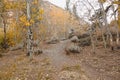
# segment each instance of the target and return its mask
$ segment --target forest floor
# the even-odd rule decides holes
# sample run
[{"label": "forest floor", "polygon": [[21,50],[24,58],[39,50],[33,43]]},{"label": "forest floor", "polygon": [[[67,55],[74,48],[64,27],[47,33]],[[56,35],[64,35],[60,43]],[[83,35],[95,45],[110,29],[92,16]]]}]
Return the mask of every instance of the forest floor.
[{"label": "forest floor", "polygon": [[6,53],[2,53],[3,55],[4,56],[0,58],[0,80],[120,80],[120,50],[111,51],[110,49],[104,49],[104,48],[100,46],[96,48],[96,53],[92,53],[90,45],[89,47],[83,47],[81,53],[77,54],[74,54],[66,55],[65,49],[66,45],[70,44],[70,41],[66,40],[67,41],[62,41],[56,44],[48,44],[42,43],[41,46],[42,50],[43,48],[43,53],[39,55],[36,56],[35,55],[31,61],[30,58],[26,56],[25,52],[21,50],[11,51],[10,51]]}]

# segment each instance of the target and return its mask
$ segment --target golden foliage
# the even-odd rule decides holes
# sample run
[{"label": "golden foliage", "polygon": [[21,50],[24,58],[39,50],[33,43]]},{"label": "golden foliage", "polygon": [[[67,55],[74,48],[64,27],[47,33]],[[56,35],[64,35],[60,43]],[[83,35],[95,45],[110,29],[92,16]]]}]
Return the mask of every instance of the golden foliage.
[{"label": "golden foliage", "polygon": [[27,17],[24,15],[20,17],[20,21],[23,22],[27,21]]},{"label": "golden foliage", "polygon": [[34,25],[34,20],[32,18],[30,21],[26,19],[28,18],[24,15],[20,17],[20,20],[23,25],[27,27],[32,25],[33,23]]},{"label": "golden foliage", "polygon": [[118,20],[118,23],[120,29],[120,20]]},{"label": "golden foliage", "polygon": [[37,5],[39,3],[38,0],[34,0],[32,3],[33,5]]},{"label": "golden foliage", "polygon": [[103,3],[107,1],[105,0],[99,0],[99,2]]},{"label": "golden foliage", "polygon": [[113,1],[113,4],[120,4],[120,1]]},{"label": "golden foliage", "polygon": [[31,19],[30,22],[32,24],[34,24],[35,23],[33,19]]},{"label": "golden foliage", "polygon": [[39,10],[39,14],[43,14],[44,12],[43,8]]},{"label": "golden foliage", "polygon": [[15,45],[15,41],[13,40],[14,36],[14,33],[13,35],[10,31],[7,35],[7,39],[8,37],[7,42],[9,46],[14,46]]},{"label": "golden foliage", "polygon": [[[35,24],[40,21],[44,19],[43,18],[42,15],[44,14],[44,10],[40,8],[39,1],[40,0],[33,0],[31,7],[31,19],[29,20],[28,21],[27,16],[25,12],[23,11],[26,11],[26,2],[19,0],[14,2],[10,2],[5,0],[2,1],[4,2],[2,2],[4,6],[1,8],[3,10],[0,10],[0,12],[5,12],[10,10],[14,11],[15,10],[20,11],[20,14],[18,16],[18,22],[16,22],[16,19],[14,17],[16,17],[16,15],[13,15],[13,20],[14,21],[10,21],[13,23],[7,24],[9,23],[4,23],[9,25],[9,29],[7,29],[7,35],[6,33],[7,39],[7,41],[8,45],[13,46],[17,43],[15,42],[19,42],[22,37],[26,37],[21,35],[21,34],[25,34],[26,33],[26,27],[33,26],[31,25]],[[4,33],[3,35],[4,32],[1,32],[0,35],[1,39],[2,38],[4,37]],[[7,18],[4,19],[7,20]],[[24,26],[25,28],[23,28]],[[2,42],[2,39],[1,40]]]}]

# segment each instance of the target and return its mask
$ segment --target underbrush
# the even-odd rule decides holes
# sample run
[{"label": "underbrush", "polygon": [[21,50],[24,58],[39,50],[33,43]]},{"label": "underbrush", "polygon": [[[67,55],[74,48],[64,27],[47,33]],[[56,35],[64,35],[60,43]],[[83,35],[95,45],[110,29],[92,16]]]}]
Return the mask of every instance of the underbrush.
[{"label": "underbrush", "polygon": [[16,64],[13,64],[7,67],[3,67],[5,68],[1,69],[5,71],[0,71],[0,80],[12,80],[12,78],[14,75],[14,73],[16,69]]},{"label": "underbrush", "polygon": [[62,71],[67,71],[65,70],[70,71],[78,71],[82,73],[84,73],[84,72],[81,67],[80,65],[76,65],[72,66],[64,65],[62,69]]}]

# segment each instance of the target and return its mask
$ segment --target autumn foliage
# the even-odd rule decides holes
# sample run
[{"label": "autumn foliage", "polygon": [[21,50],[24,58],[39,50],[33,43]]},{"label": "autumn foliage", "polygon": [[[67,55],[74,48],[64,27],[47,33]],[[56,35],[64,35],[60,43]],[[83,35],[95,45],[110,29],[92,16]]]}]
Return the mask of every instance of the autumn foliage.
[{"label": "autumn foliage", "polygon": [[[32,6],[31,9],[31,19],[29,20],[27,19],[26,10],[26,2],[23,0],[16,1],[12,0],[14,1],[1,0],[0,3],[1,3],[0,6],[0,12],[2,17],[0,17],[3,20],[0,22],[2,25],[0,26],[4,27],[4,28],[0,28],[1,31],[0,36],[0,44],[3,44],[4,38],[4,34],[6,37],[6,44],[9,46],[14,46],[22,41],[27,37],[26,35],[27,31],[27,27],[29,26],[33,26],[33,28],[36,24],[40,24],[40,22],[43,18],[42,16],[44,12],[44,10],[38,6],[40,6],[40,2],[39,4],[38,0],[36,0],[32,1],[31,6]],[[6,32],[4,32],[4,30],[5,28]]]}]

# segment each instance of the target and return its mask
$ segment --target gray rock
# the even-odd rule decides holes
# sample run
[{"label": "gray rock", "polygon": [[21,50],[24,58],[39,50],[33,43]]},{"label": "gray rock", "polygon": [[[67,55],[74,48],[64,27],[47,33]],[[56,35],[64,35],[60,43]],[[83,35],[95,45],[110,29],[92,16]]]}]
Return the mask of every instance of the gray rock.
[{"label": "gray rock", "polygon": [[78,38],[81,39],[86,38],[90,36],[89,33],[85,33],[81,35],[78,35]]},{"label": "gray rock", "polygon": [[72,40],[70,41],[76,43],[79,42],[79,40],[77,36],[73,36],[70,40]]},{"label": "gray rock", "polygon": [[66,38],[61,38],[60,41],[64,41],[68,39]]},{"label": "gray rock", "polygon": [[91,45],[91,41],[90,37],[86,37],[88,38],[83,38],[79,40],[79,44],[78,44],[80,47],[89,46]]},{"label": "gray rock", "polygon": [[80,53],[81,51],[81,49],[78,45],[72,44],[70,45],[65,48],[66,54],[75,53]]},{"label": "gray rock", "polygon": [[53,37],[49,40],[45,42],[48,44],[55,44],[59,42],[58,38]]},{"label": "gray rock", "polygon": [[74,29],[70,29],[68,38],[70,39],[71,38],[74,36],[75,36],[74,31]]},{"label": "gray rock", "polygon": [[79,73],[78,72],[68,71],[63,71],[59,74],[60,80],[80,80],[81,78]]},{"label": "gray rock", "polygon": [[39,55],[44,52],[42,50],[38,48],[39,49],[34,49],[34,53],[35,55]]},{"label": "gray rock", "polygon": [[8,50],[12,51],[19,50],[19,49],[23,49],[24,45],[25,44],[19,44],[13,47],[9,47],[11,48]]}]

